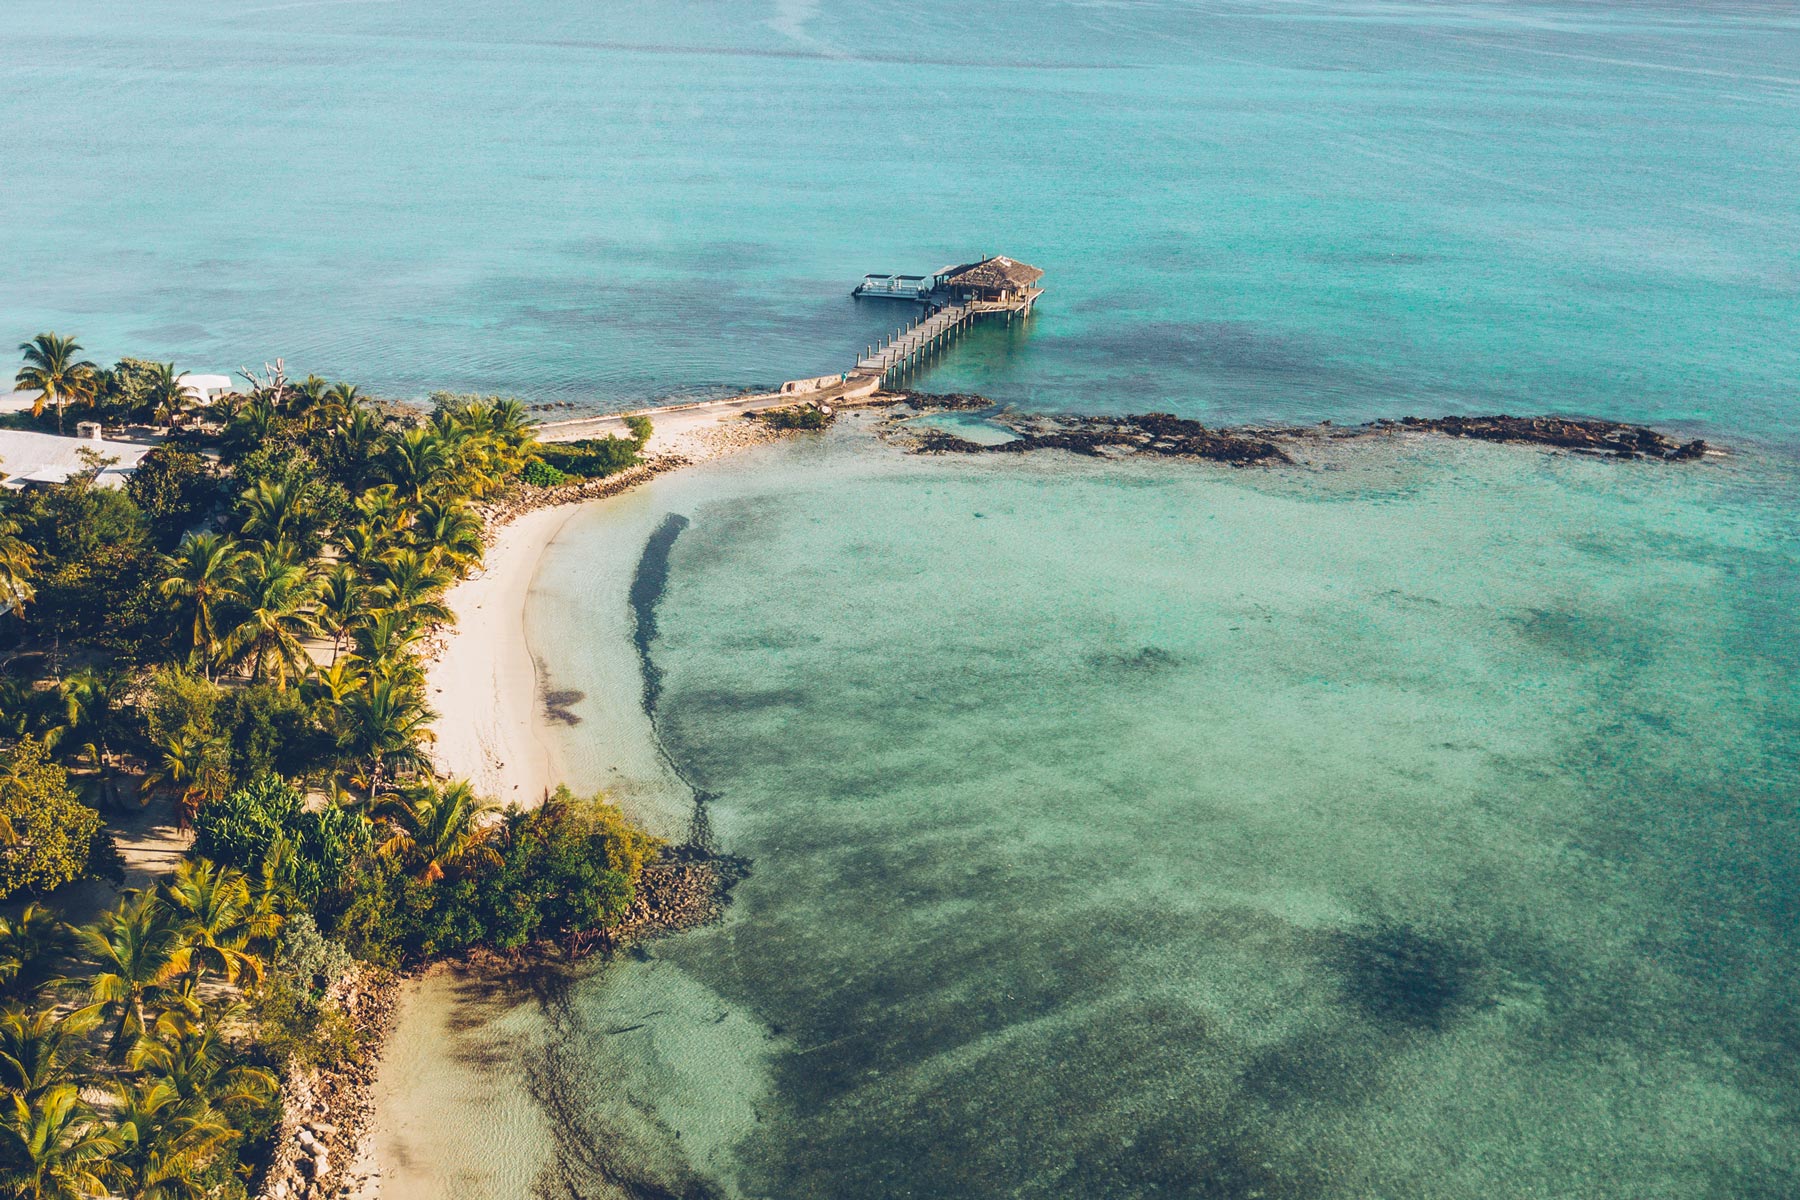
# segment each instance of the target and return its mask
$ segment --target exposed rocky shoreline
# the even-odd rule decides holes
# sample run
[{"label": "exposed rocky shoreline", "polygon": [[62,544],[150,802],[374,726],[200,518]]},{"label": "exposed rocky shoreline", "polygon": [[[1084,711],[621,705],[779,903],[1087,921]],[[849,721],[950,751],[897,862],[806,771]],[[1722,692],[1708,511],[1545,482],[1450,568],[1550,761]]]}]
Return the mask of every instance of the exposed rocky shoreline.
[{"label": "exposed rocky shoreline", "polygon": [[1626,459],[1650,458],[1668,461],[1685,461],[1701,458],[1709,448],[1705,440],[1695,439],[1683,443],[1649,427],[1609,421],[1499,415],[1487,417],[1404,418],[1398,422],[1378,421],[1374,428],[1399,427],[1459,437],[1513,443],[1533,444],[1598,453]]},{"label": "exposed rocky shoreline", "polygon": [[381,1049],[393,1027],[399,990],[405,976],[359,963],[332,990],[328,997],[353,1025],[362,1052],[335,1064],[289,1071],[282,1084],[282,1118],[259,1194],[272,1200],[298,1200],[351,1192],[356,1184],[347,1176],[372,1111],[370,1094]]},{"label": "exposed rocky shoreline", "polygon": [[1406,431],[1499,442],[1545,446],[1622,459],[1652,459],[1672,462],[1698,460],[1710,449],[1703,440],[1681,441],[1648,427],[1604,420],[1540,417],[1494,416],[1384,419],[1363,426],[1247,427],[1218,427],[1164,413],[1099,416],[1022,414],[1003,410],[987,418],[992,425],[1015,434],[1011,440],[980,444],[945,430],[919,426],[911,418],[932,413],[997,409],[996,403],[980,395],[905,393],[888,400],[898,410],[883,423],[882,436],[916,453],[1024,453],[1052,448],[1097,457],[1144,455],[1204,460],[1239,466],[1288,464],[1294,462],[1287,449],[1305,440],[1361,438]]}]

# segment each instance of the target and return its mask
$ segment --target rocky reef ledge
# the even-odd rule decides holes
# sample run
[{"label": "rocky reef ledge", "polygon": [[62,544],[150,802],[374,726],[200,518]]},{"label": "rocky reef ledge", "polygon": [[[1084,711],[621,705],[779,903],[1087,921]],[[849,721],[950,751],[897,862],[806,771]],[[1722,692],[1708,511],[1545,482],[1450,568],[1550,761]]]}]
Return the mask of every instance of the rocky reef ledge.
[{"label": "rocky reef ledge", "polygon": [[1683,443],[1651,428],[1611,421],[1501,415],[1484,417],[1404,418],[1398,422],[1380,421],[1373,428],[1399,427],[1459,437],[1501,442],[1535,444],[1596,453],[1625,459],[1646,458],[1677,462],[1701,458],[1708,449],[1707,443],[1699,438]]},{"label": "rocky reef ledge", "polygon": [[[1053,448],[1098,457],[1151,455],[1221,462],[1236,466],[1287,464],[1294,461],[1288,450],[1304,442],[1353,439],[1412,432],[1517,444],[1538,445],[1621,459],[1651,459],[1673,462],[1699,459],[1710,449],[1699,439],[1684,442],[1647,427],[1611,421],[1554,417],[1494,416],[1384,419],[1363,426],[1339,427],[1327,422],[1314,426],[1267,428],[1213,427],[1165,413],[1106,416],[1022,414],[1013,412],[980,395],[906,392],[889,398],[894,410],[883,424],[882,435],[916,453],[1021,453]],[[916,420],[934,413],[991,411],[984,420],[995,429],[1013,434],[1010,440],[978,442]]]}]

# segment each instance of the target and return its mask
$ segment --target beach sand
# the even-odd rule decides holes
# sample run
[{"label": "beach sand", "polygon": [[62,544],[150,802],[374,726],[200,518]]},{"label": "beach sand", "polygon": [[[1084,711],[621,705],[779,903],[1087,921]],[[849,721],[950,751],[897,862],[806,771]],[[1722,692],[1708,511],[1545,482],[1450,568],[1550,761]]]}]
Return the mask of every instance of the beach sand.
[{"label": "beach sand", "polygon": [[[470,781],[478,793],[503,803],[537,804],[565,778],[550,737],[544,671],[526,636],[525,613],[540,560],[580,505],[571,504],[529,511],[497,529],[480,571],[453,587],[446,598],[456,620],[428,671],[428,699],[435,710],[433,760],[440,774]],[[695,465],[782,437],[762,424],[744,419],[743,413],[798,403],[797,398],[764,395],[688,408],[654,418],[654,433],[646,449],[650,459]],[[602,437],[624,432],[620,418],[599,418],[547,427],[544,440]]]},{"label": "beach sand", "polygon": [[469,780],[478,793],[503,802],[538,803],[560,778],[551,742],[544,736],[545,720],[539,666],[525,635],[525,609],[540,558],[575,510],[570,506],[529,511],[502,528],[487,552],[482,570],[454,586],[446,599],[457,621],[442,652],[428,669],[428,700],[438,713],[433,758],[440,773]]}]

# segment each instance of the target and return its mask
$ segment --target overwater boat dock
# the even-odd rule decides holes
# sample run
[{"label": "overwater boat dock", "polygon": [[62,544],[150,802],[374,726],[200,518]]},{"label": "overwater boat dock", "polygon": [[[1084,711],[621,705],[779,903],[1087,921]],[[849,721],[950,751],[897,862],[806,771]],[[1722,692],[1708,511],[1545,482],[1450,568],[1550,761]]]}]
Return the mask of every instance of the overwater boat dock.
[{"label": "overwater boat dock", "polygon": [[902,371],[951,344],[979,318],[998,316],[1008,320],[1027,317],[1041,294],[1042,270],[1004,256],[988,256],[976,262],[947,267],[930,276],[867,274],[851,293],[860,299],[904,301],[924,306],[924,314],[878,343],[866,347],[852,374],[862,378],[874,377],[878,388],[891,374]]},{"label": "overwater boat dock", "polygon": [[660,417],[677,413],[754,412],[809,400],[820,404],[866,397],[881,389],[895,376],[948,349],[980,319],[1016,320],[1029,316],[1042,291],[1044,271],[1004,256],[987,256],[976,262],[948,267],[930,275],[867,274],[852,292],[857,299],[898,301],[921,306],[920,314],[880,341],[865,347],[852,369],[819,377],[787,381],[778,391],[548,423],[538,426],[544,440],[560,441],[623,433],[626,416]]}]

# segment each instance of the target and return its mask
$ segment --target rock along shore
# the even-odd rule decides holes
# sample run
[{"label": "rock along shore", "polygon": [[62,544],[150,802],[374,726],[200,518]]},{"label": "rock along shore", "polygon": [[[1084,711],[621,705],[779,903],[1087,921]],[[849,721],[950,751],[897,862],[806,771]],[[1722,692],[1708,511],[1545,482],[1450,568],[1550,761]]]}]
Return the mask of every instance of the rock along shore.
[{"label": "rock along shore", "polygon": [[888,401],[899,410],[884,422],[883,435],[917,453],[1022,453],[1053,448],[1091,456],[1149,455],[1213,461],[1237,466],[1286,464],[1294,461],[1285,448],[1318,437],[1348,439],[1408,431],[1515,444],[1538,445],[1621,459],[1649,459],[1672,462],[1698,460],[1710,450],[1703,440],[1682,441],[1647,427],[1612,421],[1544,416],[1534,417],[1492,416],[1384,419],[1363,426],[1335,427],[1328,422],[1308,427],[1262,428],[1212,427],[1164,412],[1115,416],[1039,415],[998,412],[987,419],[996,427],[1014,433],[1013,440],[979,444],[947,431],[914,425],[910,418],[935,412],[998,409],[994,402],[976,394],[901,393]]}]

